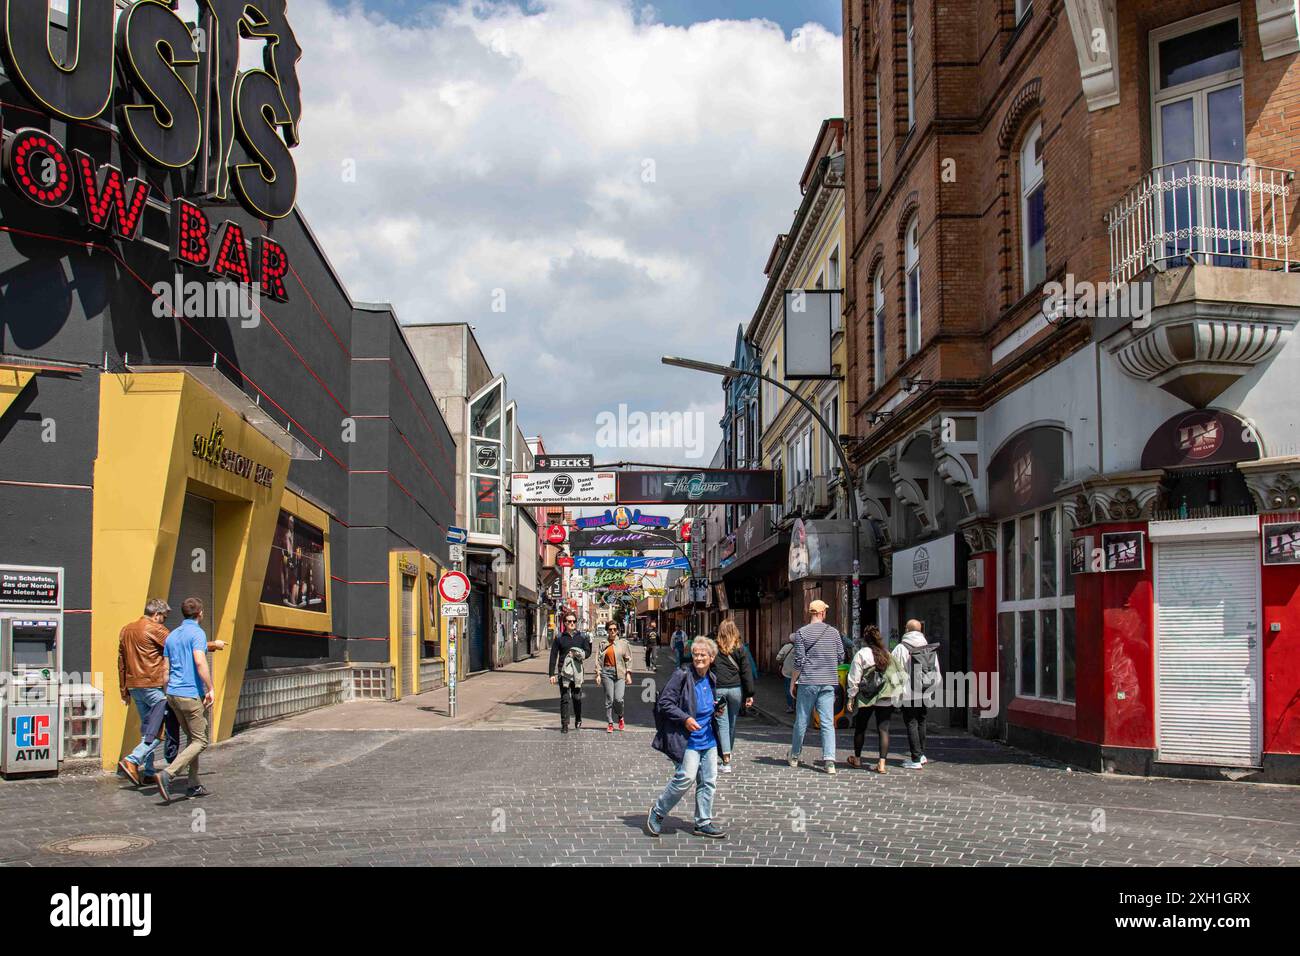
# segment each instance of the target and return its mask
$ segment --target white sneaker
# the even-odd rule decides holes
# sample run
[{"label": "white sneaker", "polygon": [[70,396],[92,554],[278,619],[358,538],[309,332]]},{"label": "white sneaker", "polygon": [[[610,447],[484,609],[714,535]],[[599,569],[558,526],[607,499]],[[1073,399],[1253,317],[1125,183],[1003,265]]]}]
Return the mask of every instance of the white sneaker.
[{"label": "white sneaker", "polygon": [[920,769],[923,767],[923,763],[919,761],[913,761],[909,759],[902,762],[902,767],[906,769]]},{"label": "white sneaker", "polygon": [[800,763],[800,758],[792,753],[789,753],[787,757],[788,765],[792,768],[797,768]]},{"label": "white sneaker", "polygon": [[728,774],[732,773],[732,766],[729,762],[720,764],[720,768],[719,768],[722,773]]},{"label": "white sneaker", "polygon": [[923,754],[920,759],[920,764],[924,765],[924,764],[928,763],[927,757]]},{"label": "white sneaker", "polygon": [[823,760],[823,768],[825,773],[832,775],[836,774],[836,768],[834,760]]}]

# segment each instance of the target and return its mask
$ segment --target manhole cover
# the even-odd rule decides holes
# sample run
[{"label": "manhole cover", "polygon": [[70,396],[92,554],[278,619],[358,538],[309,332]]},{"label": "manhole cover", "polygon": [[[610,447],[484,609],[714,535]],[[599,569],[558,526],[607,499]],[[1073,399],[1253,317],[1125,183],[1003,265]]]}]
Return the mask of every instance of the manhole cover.
[{"label": "manhole cover", "polygon": [[96,856],[103,856],[137,851],[151,846],[155,841],[145,837],[125,835],[85,835],[54,841],[45,845],[41,848],[48,852],[64,854],[78,854]]}]

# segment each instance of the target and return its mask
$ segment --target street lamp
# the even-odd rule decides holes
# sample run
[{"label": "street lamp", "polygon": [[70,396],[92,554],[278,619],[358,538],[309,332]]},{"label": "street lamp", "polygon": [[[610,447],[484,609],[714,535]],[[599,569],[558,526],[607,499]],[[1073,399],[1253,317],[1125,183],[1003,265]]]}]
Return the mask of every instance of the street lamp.
[{"label": "street lamp", "polygon": [[814,405],[780,381],[760,373],[693,359],[673,356],[661,356],[661,363],[669,366],[683,368],[718,375],[728,379],[743,377],[757,378],[774,386],[786,393],[810,413],[829,438],[829,443],[835,450],[848,485],[848,499],[853,538],[853,547],[851,619],[852,639],[856,647],[860,641],[860,524],[856,493],[856,485],[843,448],[839,438]]}]

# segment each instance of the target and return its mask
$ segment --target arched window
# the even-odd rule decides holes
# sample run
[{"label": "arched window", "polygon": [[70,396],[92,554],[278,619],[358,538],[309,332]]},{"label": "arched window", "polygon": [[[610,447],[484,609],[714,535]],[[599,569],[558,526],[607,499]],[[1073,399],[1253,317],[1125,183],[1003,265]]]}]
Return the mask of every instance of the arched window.
[{"label": "arched window", "polygon": [[909,222],[905,231],[905,251],[907,356],[913,355],[920,349],[921,337],[920,270],[919,251],[919,216],[914,214]]},{"label": "arched window", "polygon": [[1045,189],[1042,158],[1042,125],[1039,121],[1034,123],[1024,140],[1020,153],[1020,196],[1023,291],[1029,292],[1045,280],[1045,231],[1044,200]]},{"label": "arched window", "polygon": [[885,303],[883,276],[883,265],[879,265],[876,271],[873,284],[873,313],[874,317],[873,334],[874,374],[873,390],[881,389],[885,376]]}]

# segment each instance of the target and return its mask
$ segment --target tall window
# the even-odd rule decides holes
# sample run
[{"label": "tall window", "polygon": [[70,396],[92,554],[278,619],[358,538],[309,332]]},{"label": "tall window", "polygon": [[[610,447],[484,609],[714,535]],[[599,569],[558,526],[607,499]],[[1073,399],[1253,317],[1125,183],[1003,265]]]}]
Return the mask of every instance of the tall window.
[{"label": "tall window", "polygon": [[498,377],[471,398],[469,409],[470,424],[469,461],[471,529],[478,534],[501,535],[503,461],[508,453],[506,447],[508,436],[503,428],[504,402],[504,378]]},{"label": "tall window", "polygon": [[[1160,231],[1174,234],[1163,251],[1166,258],[1211,250],[1228,254],[1241,251],[1241,239],[1219,238],[1219,233],[1240,233],[1251,214],[1229,182],[1248,175],[1240,165],[1244,159],[1244,132],[1241,43],[1237,4],[1151,32],[1154,152],[1160,180],[1169,186],[1192,179],[1190,184],[1162,190]],[[1219,256],[1214,264],[1239,265],[1231,256]],[[1226,187],[1215,187],[1227,179]]]},{"label": "tall window", "polygon": [[838,245],[831,253],[828,261],[827,272],[827,288],[832,290],[841,289],[840,260],[840,251]]},{"label": "tall window", "polygon": [[747,456],[745,423],[745,418],[743,414],[738,414],[735,419],[736,445],[736,458],[735,467],[744,468],[748,467]]},{"label": "tall window", "polygon": [[1045,227],[1044,204],[1045,186],[1043,178],[1042,149],[1042,124],[1039,120],[1032,127],[1022,146],[1020,158],[1022,258],[1025,292],[1032,290],[1045,280]]},{"label": "tall window", "polygon": [[883,182],[883,131],[880,119],[881,112],[880,79],[878,68],[874,78],[874,126],[876,142],[875,156],[876,160],[876,184],[879,189]]},{"label": "tall window", "polygon": [[1016,6],[1015,11],[1017,24],[1025,18],[1032,6],[1031,0],[1016,0]]},{"label": "tall window", "polygon": [[823,406],[821,412],[823,417],[830,427],[830,433],[823,436],[822,449],[822,472],[828,476],[832,474],[838,463],[838,457],[834,449],[839,430],[838,398],[832,397]]},{"label": "tall window", "polygon": [[906,44],[907,118],[909,132],[915,123],[914,96],[915,44],[915,21],[913,7],[913,0],[906,0]]},{"label": "tall window", "polygon": [[874,324],[873,328],[874,374],[873,390],[881,389],[885,375],[885,300],[883,284],[883,266],[879,266],[876,271],[873,283],[873,304]]},{"label": "tall window", "polygon": [[1069,533],[1063,529],[1061,508],[1053,507],[1002,521],[1000,530],[999,569],[999,634],[1014,647],[1016,670],[1015,685],[1017,696],[1071,702],[1075,700],[1075,597],[1068,559]]},{"label": "tall window", "polygon": [[[769,382],[764,383],[767,393],[767,399],[765,403],[764,418],[764,425],[770,424],[776,416],[780,405],[782,392],[777,387]],[[766,374],[769,379],[778,379],[776,356],[770,360]]]},{"label": "tall window", "polygon": [[914,215],[908,225],[905,234],[906,308],[907,336],[907,353],[909,357],[919,351],[921,339],[920,269],[919,252],[919,217]]}]

